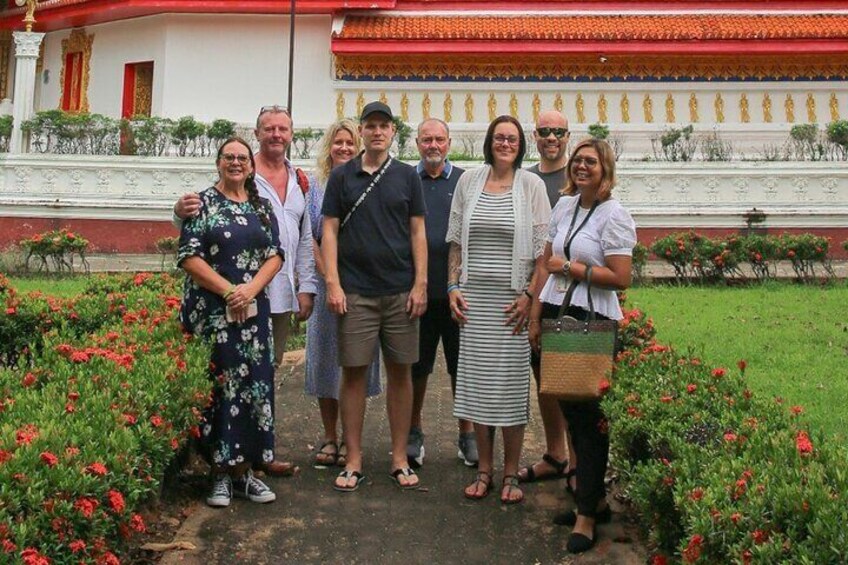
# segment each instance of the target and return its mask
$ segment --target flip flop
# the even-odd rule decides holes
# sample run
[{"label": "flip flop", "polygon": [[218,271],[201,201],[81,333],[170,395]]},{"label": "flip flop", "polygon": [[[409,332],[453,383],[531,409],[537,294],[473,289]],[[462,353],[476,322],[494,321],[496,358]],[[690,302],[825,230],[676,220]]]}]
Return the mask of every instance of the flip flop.
[{"label": "flip flop", "polygon": [[[337,477],[337,479],[342,478],[345,482],[344,486],[338,485],[335,481],[333,484],[334,489],[340,492],[352,492],[356,491],[365,479],[365,477],[360,471],[350,471],[344,470]],[[347,484],[350,478],[355,478],[356,482],[352,485]]]},{"label": "flip flop", "polygon": [[398,487],[403,490],[410,490],[419,488],[420,480],[412,484],[404,484],[400,482],[399,477],[402,475],[408,479],[412,477],[417,477],[416,471],[408,467],[402,467],[404,468],[399,468],[392,472],[390,476]]},{"label": "flip flop", "polygon": [[522,478],[521,473],[517,475],[519,482],[526,483],[549,480],[554,480],[569,477],[567,470],[568,464],[568,460],[559,461],[546,452],[542,457],[542,461],[548,464],[555,471],[544,474],[537,475],[534,470],[535,463],[520,469],[525,472],[526,478]]}]

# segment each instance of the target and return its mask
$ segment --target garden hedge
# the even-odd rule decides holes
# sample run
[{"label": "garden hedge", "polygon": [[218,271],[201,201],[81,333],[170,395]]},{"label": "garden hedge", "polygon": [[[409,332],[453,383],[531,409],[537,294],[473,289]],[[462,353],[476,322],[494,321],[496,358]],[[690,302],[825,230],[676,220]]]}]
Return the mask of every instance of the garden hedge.
[{"label": "garden hedge", "polygon": [[180,302],[175,279],[142,274],[136,276],[96,278],[78,298],[62,300],[34,294],[20,297],[0,274],[0,298],[6,305],[0,313],[4,365],[0,370],[0,562],[35,564],[54,563],[117,563],[133,533],[145,528],[139,509],[157,493],[164,470],[190,435],[197,435],[199,415],[209,399],[207,346],[182,333],[175,316]]},{"label": "garden hedge", "polygon": [[[735,368],[712,367],[707,363],[650,340],[628,348],[619,356],[612,387],[603,402],[611,427],[612,460],[622,473],[628,494],[655,551],[652,560],[658,564],[681,560],[686,563],[848,563],[848,533],[843,525],[848,521],[848,473],[845,469],[848,451],[806,424],[801,406],[786,406],[781,398],[761,398],[747,387],[745,379],[746,361],[740,360]],[[646,322],[643,313],[631,310],[621,325],[637,336]]]}]

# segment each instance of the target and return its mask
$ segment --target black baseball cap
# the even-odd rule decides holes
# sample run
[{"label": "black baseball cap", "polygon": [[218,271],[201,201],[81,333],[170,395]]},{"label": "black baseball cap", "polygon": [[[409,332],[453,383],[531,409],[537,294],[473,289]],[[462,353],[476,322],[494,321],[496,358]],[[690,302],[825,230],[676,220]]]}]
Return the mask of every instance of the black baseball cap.
[{"label": "black baseball cap", "polygon": [[393,115],[389,106],[379,101],[374,101],[365,105],[360,116],[360,122],[364,121],[373,114],[378,113],[384,114],[391,120],[393,120]]}]

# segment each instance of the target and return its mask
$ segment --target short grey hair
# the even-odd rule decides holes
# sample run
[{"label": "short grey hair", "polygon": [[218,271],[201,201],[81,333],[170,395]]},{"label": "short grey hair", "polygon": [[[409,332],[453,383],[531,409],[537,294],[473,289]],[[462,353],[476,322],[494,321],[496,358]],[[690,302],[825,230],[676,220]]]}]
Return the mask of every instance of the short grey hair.
[{"label": "short grey hair", "polygon": [[450,130],[448,124],[444,121],[438,118],[433,117],[427,118],[420,122],[417,129],[417,136],[420,136],[421,130],[424,125],[430,122],[435,122],[440,124],[444,129],[449,138],[450,136]]}]

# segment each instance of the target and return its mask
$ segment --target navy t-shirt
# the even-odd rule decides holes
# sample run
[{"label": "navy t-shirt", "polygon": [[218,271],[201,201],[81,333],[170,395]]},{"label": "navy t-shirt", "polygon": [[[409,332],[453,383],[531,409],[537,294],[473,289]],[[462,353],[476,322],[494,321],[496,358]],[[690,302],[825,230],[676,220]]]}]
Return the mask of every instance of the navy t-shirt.
[{"label": "navy t-shirt", "polygon": [[[385,296],[410,291],[414,281],[414,269],[411,240],[410,217],[425,216],[426,210],[420,178],[414,167],[393,159],[384,175],[352,215],[346,225],[340,228],[338,239],[338,262],[341,285],[345,292],[371,296]],[[323,216],[338,218],[341,223],[375,176],[362,169],[361,155],[332,170],[328,180],[322,208]]]},{"label": "navy t-shirt", "polygon": [[463,174],[464,170],[447,162],[440,176],[436,178],[431,177],[420,162],[416,168],[421,178],[427,211],[426,228],[428,247],[428,301],[447,300],[447,288],[449,244],[446,240],[453,194],[459,178]]}]

